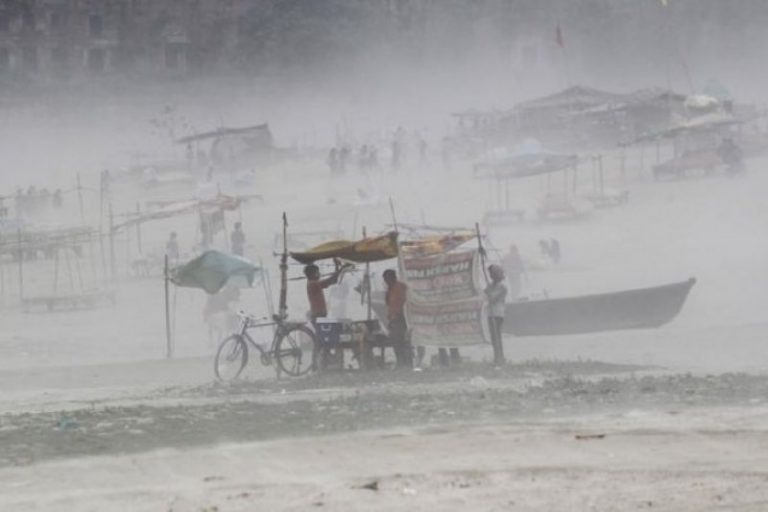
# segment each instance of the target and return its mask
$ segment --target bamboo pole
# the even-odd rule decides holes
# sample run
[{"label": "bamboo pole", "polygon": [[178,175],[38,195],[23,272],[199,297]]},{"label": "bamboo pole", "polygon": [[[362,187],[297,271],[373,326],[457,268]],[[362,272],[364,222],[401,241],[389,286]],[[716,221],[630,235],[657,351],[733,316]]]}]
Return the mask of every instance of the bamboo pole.
[{"label": "bamboo pole", "polygon": [[84,208],[82,192],[81,180],[80,173],[77,173],[77,187],[79,207],[80,216],[82,224],[85,224],[84,213]]},{"label": "bamboo pole", "polygon": [[54,297],[57,293],[58,288],[59,270],[59,264],[60,266],[59,258],[60,250],[57,246],[54,259],[54,270],[53,293]]},{"label": "bamboo pole", "polygon": [[141,220],[140,219],[141,214],[140,205],[138,201],[136,204],[136,214],[137,218],[136,229],[137,242],[138,254],[141,255],[143,254],[142,241]]},{"label": "bamboo pole", "polygon": [[279,298],[278,313],[281,319],[285,319],[287,316],[287,276],[288,266],[287,261],[288,257],[287,240],[287,230],[288,224],[286,212],[283,212],[283,252],[281,256],[280,266],[281,280],[280,296]]},{"label": "bamboo pole", "polygon": [[165,316],[166,340],[166,358],[173,358],[173,348],[170,318],[169,284],[169,264],[167,253],[164,257],[164,284]]},{"label": "bamboo pole", "polygon": [[23,290],[24,286],[23,271],[23,261],[24,255],[23,251],[22,234],[21,228],[18,228],[17,232],[18,248],[18,266],[19,288],[19,298],[23,303],[24,294]]},{"label": "bamboo pole", "polygon": [[[367,319],[369,322],[372,318],[372,304],[371,291],[370,268],[370,263],[366,262],[365,268],[365,272],[363,284],[363,289],[366,295]],[[364,240],[367,238],[367,230],[364,225],[362,232]]]},{"label": "bamboo pole", "polygon": [[111,280],[114,284],[116,281],[116,262],[115,247],[114,234],[115,236],[114,227],[114,218],[112,204],[110,200],[109,207],[109,238],[110,260],[110,270]]}]

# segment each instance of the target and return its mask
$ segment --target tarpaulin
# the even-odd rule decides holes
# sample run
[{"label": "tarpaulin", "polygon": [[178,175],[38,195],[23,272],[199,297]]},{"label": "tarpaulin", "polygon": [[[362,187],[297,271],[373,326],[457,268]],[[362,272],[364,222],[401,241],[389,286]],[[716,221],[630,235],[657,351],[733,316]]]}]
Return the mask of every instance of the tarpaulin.
[{"label": "tarpaulin", "polygon": [[368,263],[387,260],[397,257],[398,253],[397,238],[397,232],[391,232],[385,235],[373,238],[368,238],[357,241],[348,241],[344,240],[328,242],[302,252],[290,252],[291,257],[302,264],[306,264],[325,259],[337,258],[357,263]]}]

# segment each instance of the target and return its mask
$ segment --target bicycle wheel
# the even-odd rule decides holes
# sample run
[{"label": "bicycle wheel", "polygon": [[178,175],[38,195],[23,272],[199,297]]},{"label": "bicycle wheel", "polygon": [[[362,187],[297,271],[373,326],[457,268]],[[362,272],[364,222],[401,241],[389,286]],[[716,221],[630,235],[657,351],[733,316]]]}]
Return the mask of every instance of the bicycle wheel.
[{"label": "bicycle wheel", "polygon": [[248,348],[246,342],[240,334],[234,334],[225,339],[220,345],[216,355],[214,367],[216,378],[220,380],[227,381],[233,380],[237,378],[245,367],[248,361]]},{"label": "bicycle wheel", "polygon": [[275,345],[275,355],[280,369],[291,376],[301,376],[313,370],[315,366],[315,360],[314,362],[316,342],[314,332],[305,326],[297,324],[285,328],[281,334]]}]

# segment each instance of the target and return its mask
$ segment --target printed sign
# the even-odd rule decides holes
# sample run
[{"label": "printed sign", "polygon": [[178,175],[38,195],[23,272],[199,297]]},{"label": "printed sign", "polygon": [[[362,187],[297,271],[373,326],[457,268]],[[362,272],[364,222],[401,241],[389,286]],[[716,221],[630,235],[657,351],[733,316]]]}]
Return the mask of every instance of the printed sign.
[{"label": "printed sign", "polygon": [[402,263],[402,271],[409,289],[409,302],[428,303],[437,302],[441,303],[476,297],[477,293],[476,276],[478,264],[478,254],[476,250],[434,256],[403,258]]},{"label": "printed sign", "polygon": [[474,298],[452,302],[429,304],[412,302],[408,304],[406,310],[408,324],[411,330],[411,340],[414,345],[456,346],[484,343],[486,336],[484,302],[481,298]]}]

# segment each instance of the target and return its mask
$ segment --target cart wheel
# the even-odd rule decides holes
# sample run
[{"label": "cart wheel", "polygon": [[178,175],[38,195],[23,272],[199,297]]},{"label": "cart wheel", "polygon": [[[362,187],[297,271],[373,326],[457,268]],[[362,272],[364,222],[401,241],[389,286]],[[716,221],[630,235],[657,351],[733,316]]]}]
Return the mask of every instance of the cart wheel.
[{"label": "cart wheel", "polygon": [[307,374],[315,368],[316,341],[314,333],[306,326],[297,324],[285,328],[275,346],[275,354],[279,368],[290,376],[299,376]]},{"label": "cart wheel", "polygon": [[247,364],[248,360],[248,350],[247,343],[240,335],[236,334],[228,337],[220,344],[216,355],[214,369],[217,380],[228,381],[235,380],[241,373]]}]

